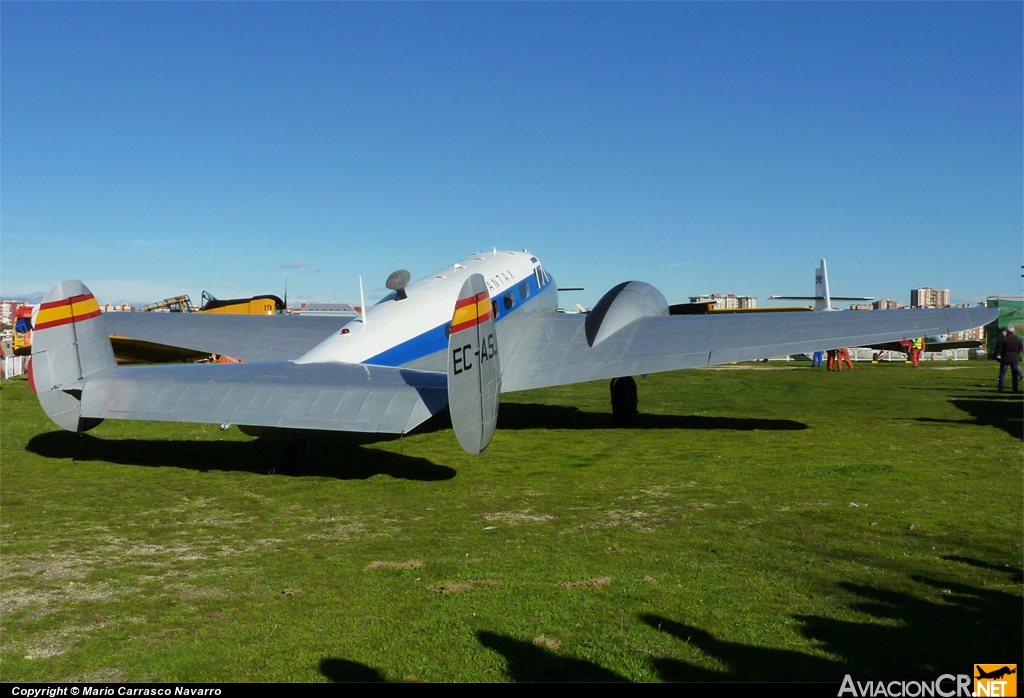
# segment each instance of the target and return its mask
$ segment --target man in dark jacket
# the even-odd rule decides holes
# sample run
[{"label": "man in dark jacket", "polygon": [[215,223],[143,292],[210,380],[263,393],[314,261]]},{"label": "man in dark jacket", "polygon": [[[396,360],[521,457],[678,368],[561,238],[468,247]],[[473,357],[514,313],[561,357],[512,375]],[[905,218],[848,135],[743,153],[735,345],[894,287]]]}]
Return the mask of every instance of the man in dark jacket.
[{"label": "man in dark jacket", "polygon": [[1020,363],[1021,352],[1024,351],[1024,341],[1018,336],[1014,334],[1014,328],[1010,326],[1002,329],[1002,335],[999,339],[996,346],[995,357],[1001,364],[998,384],[1000,393],[1003,389],[1007,368],[1011,369],[1013,392],[1019,392],[1019,380],[1024,379],[1024,373],[1021,368]]}]

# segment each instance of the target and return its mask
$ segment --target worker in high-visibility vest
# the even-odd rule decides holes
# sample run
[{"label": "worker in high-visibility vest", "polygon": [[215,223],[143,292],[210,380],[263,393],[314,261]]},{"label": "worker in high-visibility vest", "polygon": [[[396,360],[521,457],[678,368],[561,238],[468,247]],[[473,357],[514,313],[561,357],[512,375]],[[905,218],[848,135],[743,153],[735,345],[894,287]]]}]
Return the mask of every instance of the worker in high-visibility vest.
[{"label": "worker in high-visibility vest", "polygon": [[911,363],[916,368],[919,364],[920,358],[925,346],[923,338],[916,338],[911,341]]}]

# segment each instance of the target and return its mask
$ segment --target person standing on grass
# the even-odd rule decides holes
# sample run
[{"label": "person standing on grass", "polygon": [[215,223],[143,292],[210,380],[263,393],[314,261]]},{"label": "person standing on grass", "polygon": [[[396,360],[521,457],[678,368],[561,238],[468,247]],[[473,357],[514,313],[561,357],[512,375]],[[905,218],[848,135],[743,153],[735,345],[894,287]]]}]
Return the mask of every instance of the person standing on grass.
[{"label": "person standing on grass", "polygon": [[841,372],[844,360],[852,372],[854,369],[848,348],[842,348],[837,351],[837,370]]},{"label": "person standing on grass", "polygon": [[1020,363],[1020,356],[1024,348],[1024,341],[1014,333],[1014,326],[1008,326],[1002,330],[1002,334],[996,345],[995,359],[1001,362],[998,383],[998,391],[1003,391],[1007,369],[1011,369],[1013,393],[1020,392],[1019,381],[1024,378]]},{"label": "person standing on grass", "polygon": [[837,354],[837,350],[831,349],[827,351],[827,369],[829,372],[833,371],[835,366]]},{"label": "person standing on grass", "polygon": [[824,355],[824,351],[817,351],[813,353],[812,362],[812,367],[820,367],[823,365]]},{"label": "person standing on grass", "polygon": [[924,340],[923,338],[916,338],[911,341],[911,347],[910,354],[911,362],[914,367],[918,367],[920,359],[925,347]]}]

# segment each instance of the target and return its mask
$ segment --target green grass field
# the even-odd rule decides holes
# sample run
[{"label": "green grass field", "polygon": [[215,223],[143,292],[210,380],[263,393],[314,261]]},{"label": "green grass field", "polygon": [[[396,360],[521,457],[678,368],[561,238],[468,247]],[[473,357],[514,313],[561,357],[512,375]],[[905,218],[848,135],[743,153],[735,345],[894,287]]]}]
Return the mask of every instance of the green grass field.
[{"label": "green grass field", "polygon": [[1024,526],[1024,461],[1021,396],[996,393],[994,363],[859,365],[853,373],[832,374],[795,362],[684,371],[638,379],[642,420],[636,428],[614,427],[605,382],[505,395],[495,441],[480,457],[464,454],[443,422],[401,439],[377,440],[330,434],[315,437],[308,467],[297,473],[266,474],[280,462],[283,442],[197,425],[109,421],[82,436],[61,431],[44,416],[24,379],[0,385],[0,680],[261,681],[750,680],[933,679],[942,673],[969,673],[973,662],[1023,664],[1022,539]]}]

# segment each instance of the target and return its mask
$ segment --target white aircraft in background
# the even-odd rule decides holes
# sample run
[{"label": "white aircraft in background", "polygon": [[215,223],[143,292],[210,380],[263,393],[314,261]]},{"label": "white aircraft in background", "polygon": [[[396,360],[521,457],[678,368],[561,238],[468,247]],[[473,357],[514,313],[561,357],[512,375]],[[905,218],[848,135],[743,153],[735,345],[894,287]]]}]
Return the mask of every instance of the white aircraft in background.
[{"label": "white aircraft in background", "polygon": [[[37,313],[30,377],[44,411],[59,427],[82,432],[107,419],[201,422],[250,428],[406,433],[448,406],[459,445],[476,454],[488,446],[495,429],[501,393],[543,387],[815,351],[824,347],[860,346],[973,328],[993,320],[997,311],[980,308],[853,312],[675,315],[663,295],[647,282],[631,281],[616,285],[586,314],[558,313],[558,287],[535,255],[497,250],[474,255],[411,284],[407,271],[389,277],[390,294],[345,325],[335,318],[129,314],[101,314],[96,299],[79,280],[63,281],[48,292]],[[109,335],[241,358],[240,363],[117,366]]]},{"label": "white aircraft in background", "polygon": [[825,259],[821,259],[819,268],[815,270],[815,296],[770,296],[768,300],[815,300],[814,311],[832,311],[837,309],[832,307],[831,301],[856,301],[865,302],[875,300],[871,297],[836,297],[830,296],[827,268]]}]

